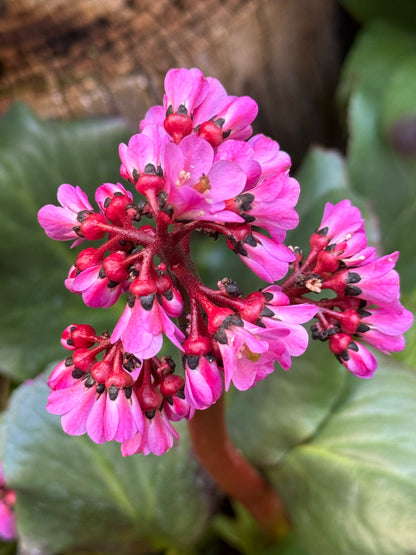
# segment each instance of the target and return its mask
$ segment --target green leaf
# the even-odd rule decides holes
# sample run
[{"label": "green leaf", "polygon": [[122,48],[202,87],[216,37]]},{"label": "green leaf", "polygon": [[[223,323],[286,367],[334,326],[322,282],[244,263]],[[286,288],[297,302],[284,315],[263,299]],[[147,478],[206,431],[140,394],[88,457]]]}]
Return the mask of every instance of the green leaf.
[{"label": "green leaf", "polygon": [[261,468],[277,465],[289,449],[313,436],[330,413],[343,388],[346,377],[345,370],[329,351],[328,346],[311,342],[306,353],[297,359],[294,358],[292,368],[286,372],[280,367],[263,381],[258,383],[256,387],[244,392],[233,391],[227,415],[227,420],[231,437],[249,459]]},{"label": "green leaf", "polygon": [[381,122],[384,134],[387,140],[389,140],[396,152],[405,156],[416,156],[416,100],[416,56],[415,54],[406,57],[404,61],[396,66],[390,78],[383,94],[381,110]]},{"label": "green leaf", "polygon": [[409,112],[410,101],[399,86],[404,80],[414,89],[414,70],[409,74],[416,47],[416,36],[386,24],[377,23],[368,27],[357,42],[347,62],[339,95],[345,99],[349,93],[349,119],[350,137],[347,160],[349,176],[353,188],[370,201],[372,209],[379,219],[380,242],[385,253],[400,250],[401,254],[397,268],[402,277],[402,290],[411,291],[414,287],[414,276],[416,272],[416,255],[411,241],[416,215],[416,200],[414,184],[416,179],[416,155],[410,156],[392,146],[391,126],[394,118]]},{"label": "green leaf", "polygon": [[55,553],[63,549],[89,549],[102,550],[108,553],[148,553],[154,545],[173,544],[185,550],[196,542],[204,530],[211,510],[212,500],[205,476],[191,453],[185,429],[179,425],[181,436],[178,446],[162,457],[139,455],[123,458],[118,443],[96,445],[87,437],[69,437],[62,431],[59,418],[48,413],[45,408],[48,389],[41,377],[29,383],[21,385],[12,396],[10,405],[4,416],[2,429],[3,449],[2,458],[7,484],[17,492],[16,509],[19,535],[25,545],[44,553]]},{"label": "green leaf", "polygon": [[56,122],[42,121],[23,104],[14,106],[0,121],[0,215],[2,223],[2,240],[0,244],[1,274],[0,355],[0,370],[18,381],[34,376],[51,360],[63,356],[59,339],[64,328],[71,323],[88,323],[97,327],[98,333],[107,329],[114,319],[114,312],[100,309],[86,309],[80,297],[67,292],[63,282],[76,257],[76,252],[70,252],[69,243],[61,243],[48,238],[37,222],[37,213],[43,204],[57,204],[56,195],[59,185],[64,182],[82,186],[88,193],[92,202],[94,189],[103,182],[118,181],[118,143],[129,135],[126,129],[119,120],[93,120],[78,122]]},{"label": "green leaf", "polygon": [[341,4],[356,17],[359,21],[364,22],[368,21],[372,19],[380,18],[390,22],[394,22],[407,27],[416,29],[416,5],[413,0],[402,0],[397,5],[389,0],[341,0]]},{"label": "green leaf", "polygon": [[345,390],[333,412],[315,436],[291,450],[280,465],[270,470],[268,474],[289,508],[295,527],[295,531],[308,553],[335,553],[339,555],[358,553],[365,555],[407,555],[414,552],[416,541],[416,444],[416,375],[384,357],[380,367],[371,381],[366,381],[350,376]]}]

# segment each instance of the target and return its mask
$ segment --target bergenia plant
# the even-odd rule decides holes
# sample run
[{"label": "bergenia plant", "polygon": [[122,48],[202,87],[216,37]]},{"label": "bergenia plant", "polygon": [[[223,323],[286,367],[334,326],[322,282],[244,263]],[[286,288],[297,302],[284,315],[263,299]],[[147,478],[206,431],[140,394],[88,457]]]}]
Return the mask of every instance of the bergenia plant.
[{"label": "bergenia plant", "polygon": [[[310,251],[304,255],[299,248],[285,244],[286,232],[298,226],[297,204],[300,185],[290,174],[291,159],[272,138],[251,133],[258,106],[252,98],[229,96],[218,80],[203,75],[198,69],[172,69],[166,74],[163,105],[152,107],[141,122],[140,132],[119,148],[123,184],[104,183],[97,188],[94,206],[79,186],[64,184],[57,189],[60,206],[46,205],[39,212],[39,222],[50,238],[78,245],[88,240],[69,270],[65,286],[91,307],[111,308],[122,296],[124,307],[112,330],[97,331],[86,323],[70,323],[62,335],[62,346],[70,352],[56,367],[49,378],[48,412],[61,416],[63,430],[72,435],[88,434],[96,444],[114,440],[120,442],[122,455],[149,454],[163,455],[178,439],[175,421],[188,419],[194,447],[202,462],[226,491],[243,502],[264,527],[284,520],[282,507],[273,490],[230,443],[224,427],[223,394],[232,386],[247,391],[274,371],[276,364],[288,371],[294,358],[302,355],[307,348],[309,335],[303,324],[312,320],[312,338],[322,340],[348,371],[361,378],[371,378],[378,364],[370,346],[387,354],[404,349],[403,334],[412,323],[412,315],[400,304],[399,277],[395,269],[398,252],[380,257],[368,243],[362,213],[347,200],[324,206],[323,218],[309,239]],[[265,283],[263,288],[243,295],[235,276],[219,275],[216,289],[208,287],[198,276],[198,252],[190,245],[193,232],[225,240],[231,256],[236,256]],[[180,370],[173,360],[183,360]]]}]

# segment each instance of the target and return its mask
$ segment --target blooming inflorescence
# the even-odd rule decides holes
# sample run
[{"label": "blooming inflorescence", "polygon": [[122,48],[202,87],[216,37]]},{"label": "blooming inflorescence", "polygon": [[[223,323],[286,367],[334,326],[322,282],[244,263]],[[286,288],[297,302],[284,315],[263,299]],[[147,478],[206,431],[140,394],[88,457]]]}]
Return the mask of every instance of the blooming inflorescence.
[{"label": "blooming inflorescence", "polygon": [[[398,253],[380,258],[367,246],[362,215],[347,201],[327,206],[320,226],[310,239],[311,252],[304,261],[301,251],[284,245],[286,232],[299,224],[295,207],[299,194],[299,183],[289,175],[290,159],[275,141],[262,135],[252,135],[251,124],[257,113],[257,105],[251,98],[229,96],[219,82],[195,69],[174,69],[166,75],[163,105],[150,108],[140,126],[141,131],[120,147],[121,175],[142,196],[138,199],[120,183],[100,185],[95,194],[96,210],[80,188],[65,184],[58,189],[59,206],[47,205],[39,211],[39,221],[49,237],[79,244],[85,240],[102,242],[97,246],[81,249],[65,283],[67,289],[81,296],[87,306],[108,308],[125,294],[126,306],[112,332],[99,335],[88,324],[70,325],[62,334],[62,344],[72,354],[56,367],[49,379],[48,411],[62,416],[63,430],[72,435],[87,433],[96,443],[112,440],[122,442],[122,454],[147,453],[163,454],[178,435],[171,422],[192,417],[195,410],[203,410],[215,403],[232,382],[239,390],[247,390],[273,371],[276,360],[285,370],[291,366],[291,357],[301,355],[307,347],[308,335],[302,324],[316,316],[312,337],[329,340],[330,349],[351,372],[367,378],[375,371],[375,357],[361,344],[362,340],[386,352],[403,349],[403,333],[410,325],[413,316],[400,305],[398,275],[393,269]],[[227,244],[251,270],[270,285],[243,298],[237,283],[229,278],[220,279],[217,290],[202,284],[190,256],[190,234],[195,230],[211,236],[224,236]],[[182,353],[184,376],[177,373],[172,357],[159,355],[165,335]],[[311,300],[303,295],[329,288],[337,295],[331,299]],[[294,271],[280,286],[273,283],[285,277],[290,268]],[[142,223],[145,216],[154,222],[154,226]]]}]

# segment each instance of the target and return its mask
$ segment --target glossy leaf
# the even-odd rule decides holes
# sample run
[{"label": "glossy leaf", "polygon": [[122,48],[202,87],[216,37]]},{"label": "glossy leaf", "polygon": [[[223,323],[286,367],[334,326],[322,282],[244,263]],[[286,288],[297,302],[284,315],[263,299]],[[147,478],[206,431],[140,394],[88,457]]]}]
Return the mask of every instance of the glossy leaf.
[{"label": "glossy leaf", "polygon": [[59,340],[64,328],[71,323],[88,323],[96,327],[100,333],[110,326],[115,316],[101,309],[86,309],[80,297],[69,293],[63,283],[76,256],[67,243],[61,243],[48,238],[37,222],[37,213],[41,206],[48,203],[57,204],[56,193],[61,182],[84,187],[93,203],[93,191],[101,182],[117,181],[119,164],[117,152],[119,142],[127,137],[128,132],[119,120],[91,120],[79,122],[54,122],[42,121],[25,105],[16,105],[0,121],[0,215],[2,223],[2,239],[0,243],[1,273],[0,354],[0,371],[18,380],[34,376],[50,361],[63,355]]},{"label": "glossy leaf", "polygon": [[190,452],[185,426],[181,426],[181,439],[178,446],[162,457],[137,455],[125,458],[121,456],[119,444],[114,442],[96,446],[88,437],[69,437],[62,431],[59,418],[46,412],[45,407],[48,389],[41,377],[29,383],[22,384],[12,396],[10,406],[4,416],[2,429],[3,451],[2,458],[7,484],[17,492],[16,508],[19,536],[24,545],[44,554],[57,552],[63,549],[86,549],[102,550],[106,553],[148,553],[155,546],[169,543],[185,549],[193,544],[203,532],[211,510],[212,498],[206,477]]},{"label": "glossy leaf", "polygon": [[366,381],[350,376],[343,394],[315,436],[291,450],[280,465],[270,470],[268,474],[286,502],[294,521],[296,533],[309,554],[322,553],[384,555],[406,555],[413,552],[416,544],[416,431],[414,424],[416,416],[416,375],[392,362],[384,360],[372,381]]},{"label": "glossy leaf", "polygon": [[290,449],[314,435],[322,423],[329,415],[343,388],[346,377],[345,372],[325,344],[311,342],[305,355],[297,359],[293,357],[293,366],[286,372],[276,364],[276,371],[255,387],[245,392],[234,391],[230,402],[227,421],[232,438],[247,456],[257,465],[262,468],[278,464]]}]

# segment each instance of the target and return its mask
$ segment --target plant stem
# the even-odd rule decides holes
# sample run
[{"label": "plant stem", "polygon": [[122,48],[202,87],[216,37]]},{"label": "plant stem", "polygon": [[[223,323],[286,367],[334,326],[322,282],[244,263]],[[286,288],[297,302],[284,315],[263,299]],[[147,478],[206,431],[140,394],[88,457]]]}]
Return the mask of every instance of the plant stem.
[{"label": "plant stem", "polygon": [[236,446],[231,442],[226,429],[224,395],[219,401],[208,409],[203,411],[197,411],[189,423],[190,436],[196,453],[201,463],[224,491],[233,498],[242,503],[251,514],[271,541],[276,541],[287,533],[290,527],[289,520],[282,503],[275,490],[263,477],[243,456]]}]

